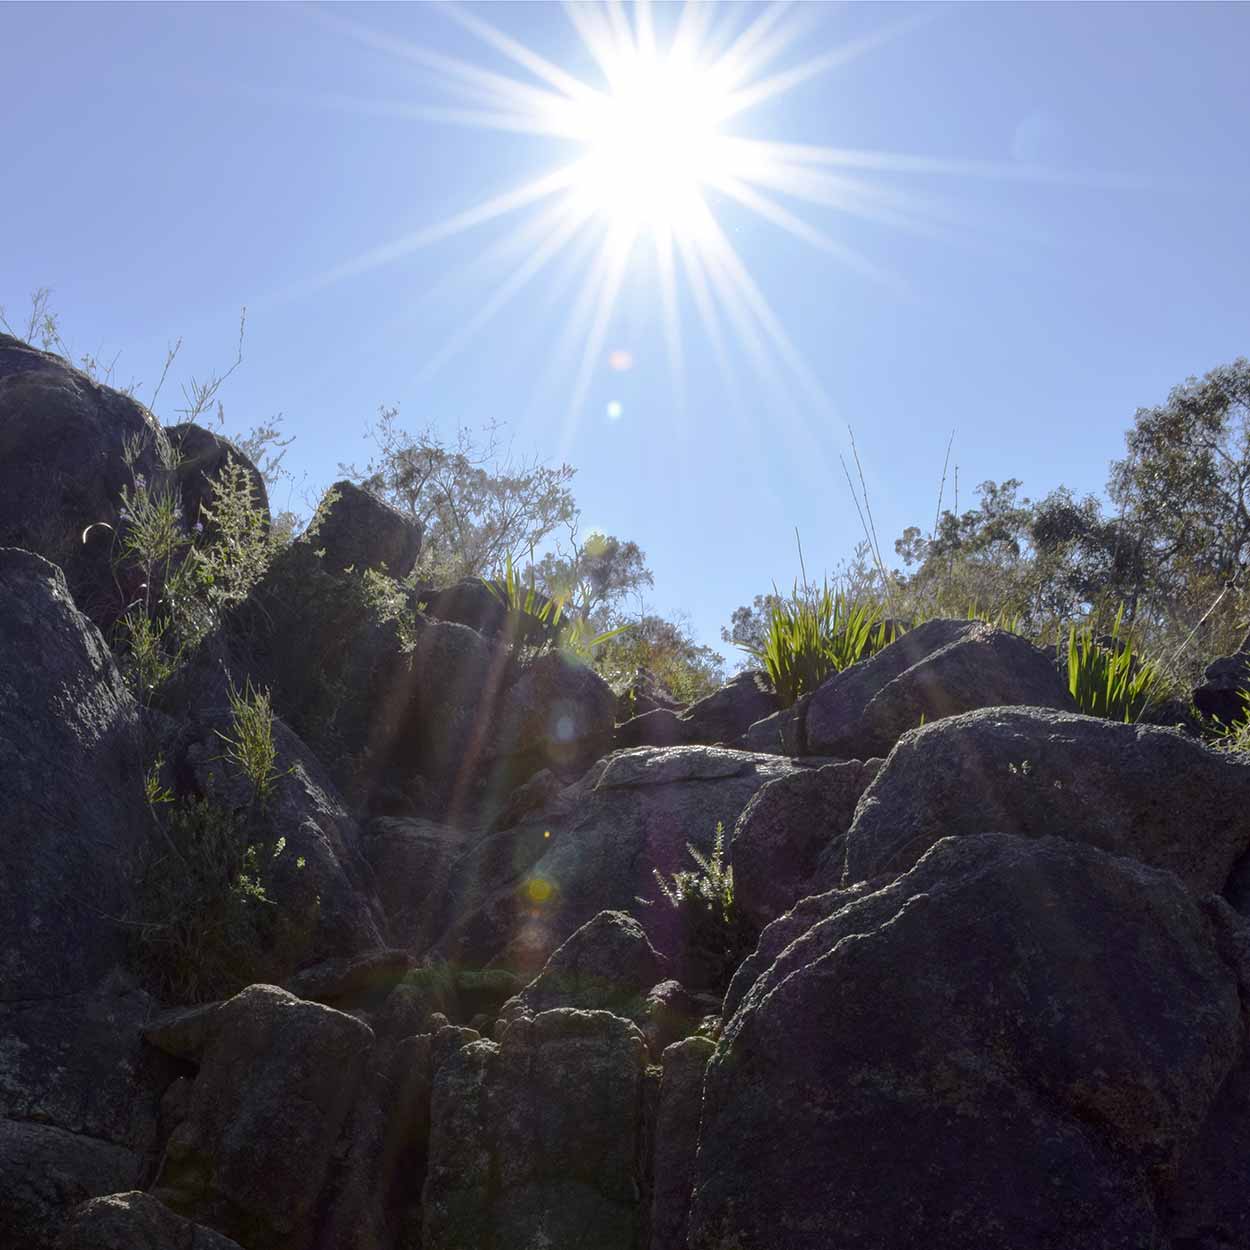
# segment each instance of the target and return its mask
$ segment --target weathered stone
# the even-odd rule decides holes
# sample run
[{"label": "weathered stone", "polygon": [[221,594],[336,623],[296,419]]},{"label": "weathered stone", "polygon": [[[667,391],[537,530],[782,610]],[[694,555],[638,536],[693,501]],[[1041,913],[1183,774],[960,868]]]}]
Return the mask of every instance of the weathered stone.
[{"label": "weathered stone", "polygon": [[641,1024],[646,1018],[645,1007],[647,992],[665,977],[668,961],[656,952],[636,920],[621,911],[603,911],[579,928],[551,955],[540,974],[503,1007],[501,1014],[506,1018],[525,1013],[533,1015],[555,1007],[610,1011]]},{"label": "weathered stone", "polygon": [[323,560],[328,571],[337,574],[348,568],[359,574],[369,568],[382,569],[394,579],[403,579],[412,570],[420,553],[423,531],[420,523],[356,484],[345,480],[333,483],[318,511],[313,544],[324,553]]},{"label": "weathered stone", "polygon": [[686,1038],[719,1016],[723,997],[706,993],[692,993],[679,982],[671,979],[657,983],[648,993],[643,1006],[643,1019],[641,1026],[651,1055],[659,1056],[670,1046]]},{"label": "weathered stone", "polygon": [[341,1157],[332,1194],[325,1203],[326,1216],[318,1222],[317,1246],[343,1250],[383,1250],[416,1244],[421,1222],[420,1192],[426,1166],[432,1074],[430,1035],[407,1037],[386,1054],[377,1054],[366,1086],[354,1107],[337,1154]]},{"label": "weathered stone", "polygon": [[492,729],[490,745],[493,792],[510,794],[515,785],[542,769],[549,769],[565,781],[573,781],[612,747],[616,698],[603,678],[585,664],[553,650],[528,665],[502,695]]},{"label": "weathered stone", "polygon": [[96,627],[76,609],[59,568],[36,554],[0,548],[0,805],[6,829],[5,871],[0,876],[0,1001],[34,1000],[71,994],[96,982],[122,955],[122,929],[111,919],[125,913],[130,894],[124,871],[152,825],[144,797],[142,757],[136,708]]},{"label": "weathered stone", "polygon": [[730,857],[734,873],[735,903],[757,929],[761,929],[791,907],[801,897],[822,856],[837,857],[860,798],[881,767],[883,760],[837,762],[812,770],[796,772],[769,783],[755,794],[735,824]]},{"label": "weathered stone", "polygon": [[830,896],[827,915],[786,947],[739,1001],[708,1069],[688,1245],[692,1250],[906,1246],[959,1250],[974,1245],[1086,1250],[1161,1245],[1165,1184],[1188,1152],[1243,1047],[1242,974],[1222,956],[1220,928],[1173,875],[1064,839],[973,835],[940,840],[912,870],[881,891],[852,900]]},{"label": "weathered stone", "polygon": [[511,1022],[499,1043],[480,1040],[454,1053],[436,1073],[432,1100],[429,1165],[424,1192],[423,1250],[518,1250],[539,1245],[556,1247],[593,1246],[598,1250],[635,1250],[639,1230],[641,1095],[645,1049],[636,1027],[610,1014],[559,1009]]},{"label": "weathered stone", "polygon": [[652,1201],[650,1250],[685,1250],[702,1108],[704,1074],[716,1045],[708,1038],[692,1037],[665,1048],[662,1059],[663,1069],[656,1119]]},{"label": "weathered stone", "polygon": [[1072,699],[1048,655],[1019,636],[977,620],[938,620],[922,623],[873,656],[830,678],[813,694],[805,717],[805,748],[808,753],[845,758],[885,756],[905,731],[946,717],[984,707],[1015,705],[1075,710]]},{"label": "weathered stone", "polygon": [[136,1187],[143,1182],[145,1160],[141,1154],[114,1144],[49,1125],[0,1119],[0,1245],[25,1250],[52,1250],[73,1208],[87,1199]]},{"label": "weathered stone", "polygon": [[143,1044],[140,1028],[154,1007],[150,999],[117,978],[92,992],[0,1004],[0,1246],[49,1247],[73,1205],[89,1197],[140,1184],[157,1160],[161,1092],[174,1077],[179,1065]]},{"label": "weathered stone", "polygon": [[363,1023],[328,1007],[302,1001],[273,986],[255,985],[234,996],[213,1014],[188,1116],[171,1135],[153,1194],[177,1212],[223,1231],[251,1249],[304,1244],[310,1237],[317,1199],[326,1180],[334,1147],[357,1093],[374,1036]]},{"label": "weathered stone", "polygon": [[[430,914],[420,947],[431,946],[442,958],[463,967],[500,966],[533,977],[562,942],[600,911],[634,909],[637,897],[659,898],[652,870],[668,875],[694,866],[687,852],[687,842],[710,855],[718,821],[729,831],[752,795],[765,783],[798,767],[786,759],[708,747],[623,751],[595,764],[581,780],[563,790],[551,804],[513,828],[478,840],[454,863],[439,907]],[[672,957],[678,935],[673,910],[662,900],[635,913],[656,949]]]},{"label": "weathered stone", "polygon": [[[153,416],[133,399],[94,381],[60,357],[36,349],[8,335],[0,334],[0,547],[16,547],[35,552],[60,566],[80,611],[102,626],[111,624],[129,601],[118,594],[111,561],[112,538],[119,525],[123,489],[133,490],[138,478],[154,493],[171,485],[168,443]],[[126,461],[128,448],[134,453],[131,466]]]},{"label": "weathered stone", "polygon": [[[861,802],[845,843],[845,881],[867,880],[907,870],[939,837],[990,830],[1033,836],[1059,834],[1172,871],[1197,892],[1222,891],[1234,865],[1250,846],[1250,760],[1213,751],[1174,730],[1132,725],[1044,709],[996,708],[950,718],[903,737]],[[835,846],[813,885],[813,891],[834,886],[842,879],[843,864]]]},{"label": "weathered stone", "polygon": [[140,1191],[134,1190],[91,1199],[77,1208],[57,1244],[57,1250],[242,1250],[238,1243],[216,1232],[178,1216],[154,1198]]},{"label": "weathered stone", "polygon": [[450,863],[465,846],[465,832],[429,820],[394,817],[378,817],[366,826],[365,851],[373,871],[377,891],[393,940],[406,945],[416,940],[432,896],[444,886]]}]

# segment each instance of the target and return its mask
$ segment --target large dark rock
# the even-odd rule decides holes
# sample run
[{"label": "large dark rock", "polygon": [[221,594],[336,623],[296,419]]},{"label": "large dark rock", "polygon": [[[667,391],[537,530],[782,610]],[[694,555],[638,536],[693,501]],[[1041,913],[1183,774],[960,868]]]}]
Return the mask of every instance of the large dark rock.
[{"label": "large dark rock", "polygon": [[[1044,709],[994,708],[951,718],[904,736],[863,798],[845,841],[845,879],[848,883],[906,871],[940,837],[990,830],[1032,836],[1059,834],[1172,871],[1196,892],[1222,891],[1234,865],[1250,846],[1250,760],[1213,751],[1174,730],[1130,725]],[[812,889],[829,889],[843,880],[843,858],[833,846]]]},{"label": "large dark rock", "polygon": [[[580,781],[564,789],[555,800],[511,829],[479,839],[454,862],[439,907],[430,914],[420,946],[430,945],[450,962],[474,968],[493,963],[533,977],[564,939],[602,910],[633,910],[653,943],[666,957],[676,954],[677,928],[674,910],[661,898],[652,870],[668,875],[695,867],[686,850],[687,842],[710,855],[718,821],[728,833],[753,794],[768,781],[796,770],[793,762],[773,756],[757,756],[721,748],[692,746],[619,752],[596,764]],[[647,908],[636,903],[639,897],[657,900]]]},{"label": "large dark rock", "polygon": [[433,907],[432,898],[444,887],[451,862],[464,848],[466,835],[462,831],[428,820],[381,816],[370,822],[365,831],[366,854],[373,871],[377,891],[392,939],[402,945],[416,942],[428,911]]},{"label": "large dark rock", "polygon": [[238,1243],[213,1230],[183,1219],[148,1194],[134,1190],[92,1199],[77,1209],[57,1244],[57,1250],[241,1250]]},{"label": "large dark rock", "polygon": [[188,1115],[171,1135],[153,1194],[174,1211],[227,1233],[251,1250],[308,1245],[314,1233],[317,1200],[328,1177],[334,1149],[360,1085],[374,1036],[364,1023],[330,1008],[303,1001],[272,986],[255,985],[232,998],[211,1015],[201,1066],[193,1087]]},{"label": "large dark rock", "polygon": [[646,994],[667,975],[668,961],[656,952],[636,920],[621,911],[603,911],[579,928],[551,955],[540,974],[503,1007],[502,1017],[509,1018],[526,1013],[533,1015],[555,1007],[610,1011],[642,1025],[646,1020]]},{"label": "large dark rock", "polygon": [[860,759],[886,755],[906,730],[978,708],[1015,704],[1075,711],[1072,699],[1048,655],[1019,636],[980,621],[940,620],[927,621],[868,659],[827,680],[813,695],[806,711],[804,749],[811,754]]},{"label": "large dark rock", "polygon": [[247,475],[250,488],[252,505],[261,513],[267,526],[270,519],[268,496],[264,479],[251,460],[228,439],[194,423],[184,423],[168,427],[165,432],[175,457],[174,471],[175,485],[181,500],[184,523],[190,528],[202,522],[211,531],[213,526],[205,510],[212,512],[214,505],[214,484],[231,461],[241,467]]},{"label": "large dark rock", "polygon": [[143,766],[136,708],[96,627],[75,607],[60,570],[36,554],[0,548],[0,803],[6,834],[5,868],[0,877],[0,1001],[36,1000],[73,994],[96,981],[121,955],[123,930],[115,921],[127,908],[127,866],[153,825],[144,798]]},{"label": "large dark rock", "polygon": [[798,771],[769,783],[754,795],[735,825],[730,858],[733,867],[735,901],[750,922],[759,930],[790,908],[803,894],[822,857],[837,858],[861,796],[881,768],[882,760],[834,762],[818,769]]},{"label": "large dark rock", "polygon": [[1234,655],[1218,658],[1205,669],[1203,682],[1193,690],[1193,702],[1204,716],[1216,718],[1226,725],[1243,719],[1248,710],[1242,696],[1250,689],[1250,634],[1247,635]]},{"label": "large dark rock", "polygon": [[432,619],[466,626],[485,636],[507,642],[540,645],[551,640],[556,632],[554,606],[548,607],[550,600],[535,590],[531,612],[510,612],[506,608],[502,584],[472,577],[441,589],[428,587],[422,589],[419,598],[422,611]]},{"label": "large dark rock", "polygon": [[1245,1042],[1243,962],[1226,955],[1232,913],[1217,902],[1204,908],[1173,875],[1063,839],[983,834],[941,840],[912,870],[883,890],[850,901],[836,892],[805,933],[784,916],[791,938],[738,1002],[707,1072],[689,1237],[689,1250],[793,1250],[921,1245],[937,1250],[983,1246],[1085,1250],[1163,1245],[1167,1184],[1191,1148]]},{"label": "large dark rock", "polygon": [[633,1025],[608,1013],[559,1009],[515,1020],[504,1029],[499,1042],[479,1041],[458,1050],[438,1069],[432,1097],[429,1166],[424,1189],[423,1250],[522,1250],[537,1246],[635,1250],[639,1234],[641,1099],[645,1057],[643,1038]]},{"label": "large dark rock", "polygon": [[314,546],[323,551],[326,568],[336,574],[348,568],[360,573],[369,568],[382,569],[395,579],[405,578],[415,565],[421,549],[423,533],[421,523],[353,483],[345,480],[333,483],[317,513],[315,534],[310,538]]},{"label": "large dark rock", "polygon": [[616,697],[602,677],[585,664],[554,650],[529,663],[501,697],[491,736],[492,770],[500,775],[490,782],[495,793],[510,792],[522,781],[545,768],[567,781],[575,780],[612,747]]},{"label": "large dark rock", "polygon": [[[111,565],[113,535],[118,525],[123,489],[133,489],[137,476],[154,492],[172,486],[169,446],[152,414],[130,397],[95,382],[61,358],[0,333],[0,547],[20,547],[41,554],[61,567],[79,608],[99,624],[109,625],[126,604],[119,600]],[[111,527],[93,529],[84,542],[84,531],[99,522]]]}]

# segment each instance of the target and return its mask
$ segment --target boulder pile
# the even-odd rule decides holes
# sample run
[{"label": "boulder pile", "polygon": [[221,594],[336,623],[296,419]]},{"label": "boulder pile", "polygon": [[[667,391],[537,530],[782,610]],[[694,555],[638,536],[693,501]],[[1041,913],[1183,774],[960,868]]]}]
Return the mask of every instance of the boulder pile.
[{"label": "boulder pile", "polygon": [[[263,482],[236,449],[196,426],[162,430],[143,408],[50,355],[0,335],[0,804],[8,844],[0,898],[0,1246],[48,1250],[1250,1250],[1250,762],[1169,727],[1109,723],[1078,714],[1048,652],[981,621],[930,620],[784,709],[762,672],[749,672],[686,708],[641,673],[625,698],[534,633],[522,637],[482,584],[400,585],[421,552],[421,528],[350,482],[336,485],[312,533],[278,550],[248,594],[224,604],[167,681],[136,684],[133,647],[116,628],[129,603],[113,545],[133,483],[168,491],[189,544],[212,539],[202,508],[222,467],[238,457],[266,519]],[[1211,666],[1198,706],[1230,711],[1248,659],[1245,651]],[[267,691],[264,760],[239,708]]]}]

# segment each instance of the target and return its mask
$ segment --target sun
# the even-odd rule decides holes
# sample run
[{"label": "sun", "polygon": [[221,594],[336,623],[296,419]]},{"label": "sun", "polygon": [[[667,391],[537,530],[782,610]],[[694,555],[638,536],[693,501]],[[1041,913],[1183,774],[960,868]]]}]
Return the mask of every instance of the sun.
[{"label": "sun", "polygon": [[584,138],[586,157],[578,164],[572,195],[584,210],[596,213],[627,237],[646,231],[666,233],[695,231],[706,218],[703,190],[732,171],[730,151],[718,128],[729,96],[723,84],[709,68],[676,59],[648,59],[635,55],[618,67],[611,92],[587,105]]},{"label": "sun", "polygon": [[[929,230],[920,202],[879,181],[878,174],[997,173],[996,169],[918,157],[750,137],[738,127],[744,116],[931,19],[928,12],[896,19],[844,43],[812,50],[809,37],[820,6],[685,3],[661,5],[569,2],[563,10],[594,70],[575,72],[458,4],[437,9],[484,44],[489,60],[466,60],[379,32],[322,6],[314,19],[352,39],[410,61],[441,91],[439,104],[398,108],[398,116],[548,140],[553,160],[531,178],[321,273],[310,288],[343,280],[491,223],[510,222],[477,257],[474,272],[498,271],[499,277],[475,313],[426,362],[420,376],[427,380],[501,312],[564,260],[580,271],[551,354],[553,376],[573,377],[566,426],[577,422],[595,372],[619,358],[606,342],[629,270],[642,263],[666,346],[677,407],[682,405],[686,319],[698,324],[733,392],[741,359],[763,380],[826,411],[830,401],[720,218],[728,205],[753,215],[872,281],[896,283],[813,215],[857,217],[905,229]],[[384,104],[335,97],[336,106],[386,112]]]}]

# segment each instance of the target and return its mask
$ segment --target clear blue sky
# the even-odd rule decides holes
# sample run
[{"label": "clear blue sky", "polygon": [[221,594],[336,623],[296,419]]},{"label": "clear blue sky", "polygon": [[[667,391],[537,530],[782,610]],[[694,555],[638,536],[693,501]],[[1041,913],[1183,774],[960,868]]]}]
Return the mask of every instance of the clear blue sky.
[{"label": "clear blue sky", "polygon": [[[367,454],[361,427],[380,404],[398,404],[409,425],[505,422],[517,452],[572,463],[585,524],[640,542],[655,573],[654,608],[686,612],[709,643],[737,604],[797,574],[792,530],[801,530],[809,571],[835,568],[861,535],[838,458],[853,422],[883,551],[907,524],[932,525],[945,442],[954,427],[962,508],[981,479],[1019,477],[1032,498],[1060,484],[1099,492],[1137,406],[1161,402],[1172,385],[1250,350],[1250,91],[1250,5],[796,6],[773,29],[797,22],[795,37],[736,90],[843,49],[849,54],[721,123],[721,135],[919,159],[802,167],[851,181],[833,203],[803,203],[783,173],[766,189],[772,207],[806,222],[802,239],[708,183],[703,199],[794,350],[761,370],[731,319],[718,357],[682,269],[674,293],[685,389],[675,384],[650,226],[623,263],[620,289],[599,341],[579,293],[605,259],[606,209],[432,374],[429,363],[542,247],[533,224],[550,200],[441,238],[429,229],[586,154],[576,138],[451,124],[448,109],[523,115],[527,97],[450,67],[440,56],[551,91],[549,84],[468,27],[479,19],[601,92],[604,74],[562,7],[519,3],[445,9],[432,5],[5,5],[0,16],[5,133],[0,202],[0,303],[16,321],[34,287],[48,286],[74,348],[120,354],[119,377],[152,385],[170,339],[183,337],[180,380],[231,360],[240,305],[249,307],[245,362],[224,393],[229,425],[243,428],[280,411],[297,439],[288,462],[318,487]],[[706,58],[768,14],[759,5],[709,11],[712,30],[692,45]],[[351,263],[424,230],[427,243],[368,266]],[[655,6],[658,47],[664,49],[680,10]],[[688,124],[666,103],[664,141]],[[177,386],[167,386],[157,410],[172,419]],[[626,351],[633,367],[614,370],[610,353]]]}]

